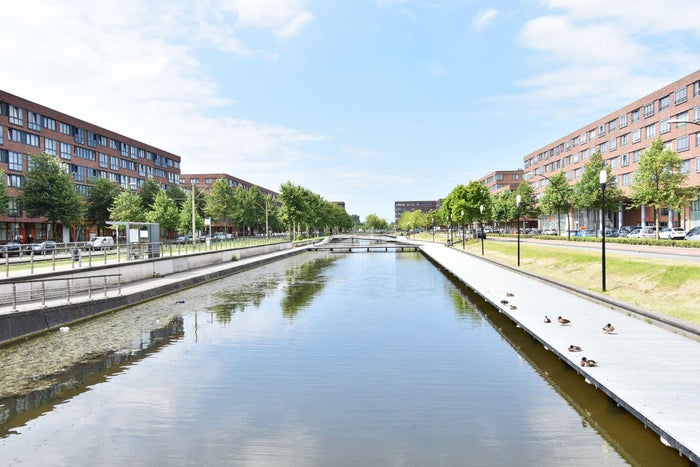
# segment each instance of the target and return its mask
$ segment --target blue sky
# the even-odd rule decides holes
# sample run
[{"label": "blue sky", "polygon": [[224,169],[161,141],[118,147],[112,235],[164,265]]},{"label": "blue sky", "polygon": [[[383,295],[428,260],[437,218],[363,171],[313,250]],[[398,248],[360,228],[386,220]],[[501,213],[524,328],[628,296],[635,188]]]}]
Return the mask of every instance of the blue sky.
[{"label": "blue sky", "polygon": [[669,0],[521,0],[499,1],[459,0],[99,0],[9,0],[3,3],[3,26],[0,30],[4,65],[0,69],[1,89],[181,155],[183,173],[224,172],[274,190],[287,181],[304,186],[331,201],[345,200],[347,211],[363,218],[372,212],[392,222],[394,200],[434,200],[446,196],[459,183],[465,184],[492,171],[522,168],[523,155],[691,72],[700,65],[700,2]]}]

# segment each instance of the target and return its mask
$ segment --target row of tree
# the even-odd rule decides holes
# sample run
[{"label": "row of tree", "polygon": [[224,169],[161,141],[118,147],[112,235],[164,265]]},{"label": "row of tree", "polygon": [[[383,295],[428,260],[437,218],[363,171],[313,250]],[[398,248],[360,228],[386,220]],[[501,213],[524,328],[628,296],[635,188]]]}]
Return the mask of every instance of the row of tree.
[{"label": "row of tree", "polygon": [[[604,170],[607,175],[604,212],[616,211],[624,202],[628,208],[646,206],[654,209],[657,237],[659,229],[660,209],[681,210],[698,197],[698,187],[686,186],[688,175],[682,168],[682,160],[676,152],[666,147],[659,137],[641,156],[627,197],[618,186],[616,178],[611,176],[611,169],[605,162],[600,153],[593,154],[585,166],[580,180],[571,186],[565,173],[561,171],[551,177],[539,175],[548,181],[542,197],[538,199],[531,184],[527,182],[521,183],[515,192],[508,191],[492,196],[486,186],[476,181],[455,187],[444,199],[440,210],[423,213],[417,211],[404,213],[398,223],[398,228],[405,230],[420,227],[472,225],[477,222],[503,224],[512,224],[519,218],[533,218],[543,214],[570,214],[573,209],[586,210],[601,210],[603,199],[599,175]],[[519,194],[520,204],[516,203]]]},{"label": "row of tree", "polygon": [[[104,178],[92,179],[86,195],[82,196],[76,189],[69,174],[59,160],[48,154],[30,156],[24,186],[18,198],[19,208],[25,210],[30,217],[44,217],[53,225],[62,224],[70,227],[83,222],[95,225],[99,233],[105,233],[108,221],[141,222],[159,223],[162,229],[174,232],[190,232],[194,218],[195,230],[201,230],[207,217],[228,232],[234,229],[243,234],[258,232],[263,229],[276,232],[287,226],[290,232],[307,231],[337,231],[352,228],[352,219],[343,209],[309,190],[288,182],[282,186],[279,199],[266,196],[255,186],[245,189],[240,186],[233,187],[224,179],[216,180],[210,192],[203,192],[192,186],[190,191],[185,191],[178,185],[170,184],[166,190],[150,178],[138,189],[123,190],[118,184]],[[7,212],[9,197],[5,184],[0,182],[0,212]]]}]

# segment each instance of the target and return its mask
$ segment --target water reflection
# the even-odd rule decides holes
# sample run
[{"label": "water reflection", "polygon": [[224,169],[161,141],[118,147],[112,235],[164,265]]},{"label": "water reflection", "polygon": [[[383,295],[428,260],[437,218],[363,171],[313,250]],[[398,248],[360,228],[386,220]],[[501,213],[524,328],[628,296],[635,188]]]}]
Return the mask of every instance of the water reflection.
[{"label": "water reflection", "polygon": [[55,406],[120,372],[127,366],[144,358],[184,335],[183,318],[170,312],[143,315],[143,311],[123,310],[118,319],[113,315],[88,321],[71,327],[67,332],[56,331],[6,347],[0,356],[0,438],[5,437],[27,421],[49,411]]}]

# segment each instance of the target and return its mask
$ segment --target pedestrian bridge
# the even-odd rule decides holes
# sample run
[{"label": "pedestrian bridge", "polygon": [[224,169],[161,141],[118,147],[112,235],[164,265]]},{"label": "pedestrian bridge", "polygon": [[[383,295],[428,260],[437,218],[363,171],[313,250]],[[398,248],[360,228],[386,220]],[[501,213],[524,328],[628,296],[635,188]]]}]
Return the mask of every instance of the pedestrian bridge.
[{"label": "pedestrian bridge", "polygon": [[308,250],[315,251],[348,252],[346,253],[359,252],[390,252],[419,251],[418,245],[397,241],[395,236],[389,235],[336,235],[322,242],[307,246]]}]

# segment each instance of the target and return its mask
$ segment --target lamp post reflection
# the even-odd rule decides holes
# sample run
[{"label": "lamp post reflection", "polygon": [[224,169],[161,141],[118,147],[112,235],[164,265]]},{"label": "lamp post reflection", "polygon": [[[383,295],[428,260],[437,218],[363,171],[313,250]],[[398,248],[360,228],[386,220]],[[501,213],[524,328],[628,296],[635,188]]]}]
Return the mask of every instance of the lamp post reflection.
[{"label": "lamp post reflection", "polygon": [[517,194],[516,197],[517,219],[517,265],[520,266],[520,207],[521,201],[522,199],[520,194]]},{"label": "lamp post reflection", "polygon": [[481,251],[482,257],[484,254],[484,241],[485,233],[483,227],[483,214],[484,208],[483,204],[479,206],[480,214],[480,229],[479,234],[481,238]]}]

